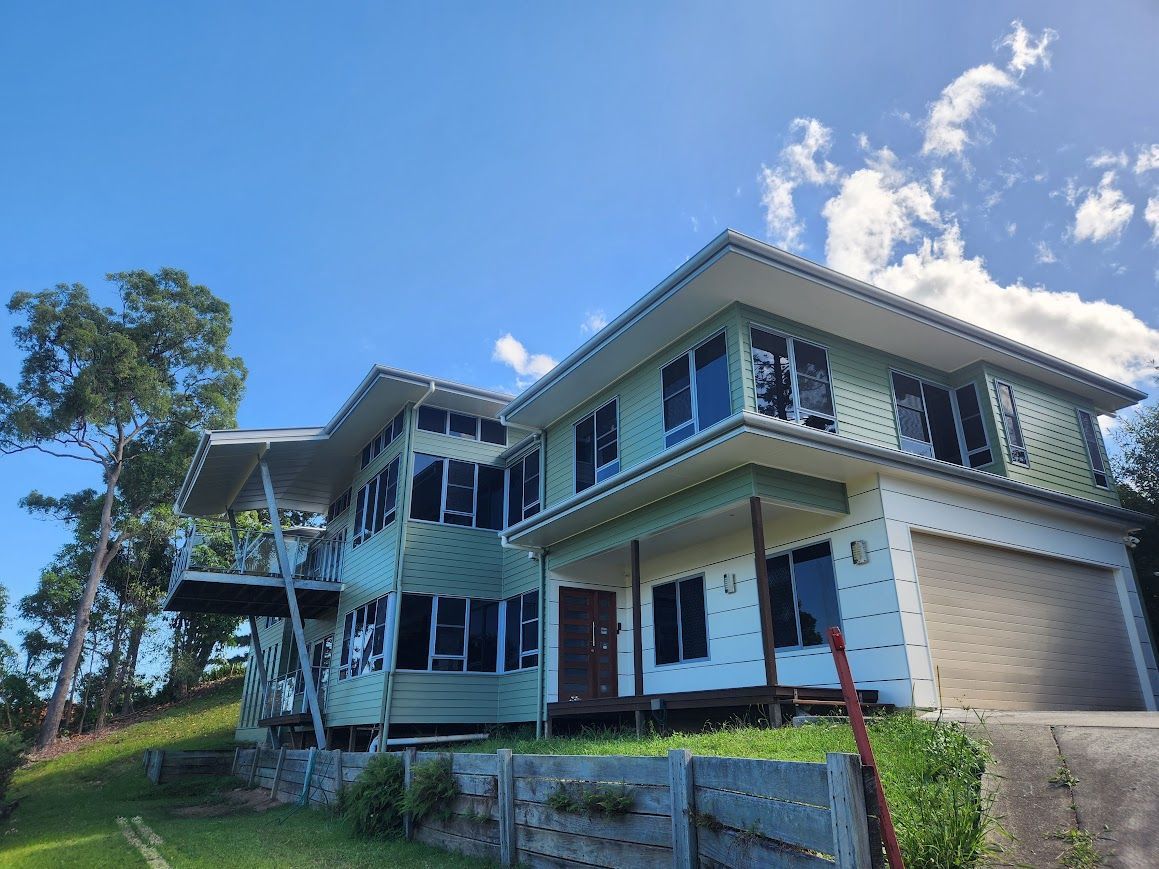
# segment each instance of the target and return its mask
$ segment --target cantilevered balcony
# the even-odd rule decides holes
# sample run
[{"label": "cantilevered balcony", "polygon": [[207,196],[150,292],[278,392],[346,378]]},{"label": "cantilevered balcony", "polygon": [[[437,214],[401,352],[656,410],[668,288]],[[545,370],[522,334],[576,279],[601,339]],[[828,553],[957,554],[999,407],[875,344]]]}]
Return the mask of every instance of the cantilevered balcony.
[{"label": "cantilevered balcony", "polygon": [[[235,615],[285,617],[290,615],[285,583],[279,566],[275,538],[271,531],[237,531],[236,545],[227,524],[200,521],[185,531],[183,544],[173,567],[165,609],[169,611],[203,612]],[[322,528],[302,527],[282,530],[302,618],[317,618],[337,606],[341,585],[339,581],[343,543],[342,535],[330,535]]]}]

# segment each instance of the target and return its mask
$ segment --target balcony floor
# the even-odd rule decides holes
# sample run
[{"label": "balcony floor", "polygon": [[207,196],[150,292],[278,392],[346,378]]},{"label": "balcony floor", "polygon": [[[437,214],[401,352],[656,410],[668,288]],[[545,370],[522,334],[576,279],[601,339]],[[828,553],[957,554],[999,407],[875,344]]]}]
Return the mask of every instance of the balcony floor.
[{"label": "balcony floor", "polygon": [[[282,578],[197,571],[185,571],[165,602],[164,610],[174,612],[199,612],[247,616],[289,617],[290,613],[284,583]],[[302,619],[320,618],[337,607],[342,585],[338,582],[295,579],[296,595]]]}]

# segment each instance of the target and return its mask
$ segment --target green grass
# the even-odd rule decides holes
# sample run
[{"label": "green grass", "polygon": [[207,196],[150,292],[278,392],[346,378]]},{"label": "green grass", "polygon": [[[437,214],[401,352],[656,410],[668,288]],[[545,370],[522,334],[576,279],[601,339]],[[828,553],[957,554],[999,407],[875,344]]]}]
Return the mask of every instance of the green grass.
[{"label": "green grass", "polygon": [[233,747],[233,733],[238,714],[239,680],[229,680],[190,701],[160,713],[156,718],[135,723],[67,754],[20,769],[9,796],[20,804],[0,832],[0,865],[7,867],[132,867],[146,864],[120,833],[115,818],[139,816],[163,841],[156,849],[173,867],[312,867],[353,867],[388,866],[415,869],[422,867],[480,867],[481,863],[412,843],[359,841],[351,836],[348,826],[328,812],[279,806],[260,813],[242,805],[215,817],[184,817],[178,811],[220,809],[240,783],[235,779],[193,779],[156,787],[148,782],[142,766],[142,753],[149,747],[181,749]]},{"label": "green grass", "polygon": [[[980,791],[980,778],[986,757],[985,749],[956,725],[928,723],[902,713],[872,720],[869,731],[907,866],[911,869],[976,866],[988,852],[987,836],[994,822],[989,813],[990,804]],[[594,732],[581,736],[537,741],[530,737],[502,736],[457,748],[462,751],[491,752],[503,747],[525,754],[662,755],[672,748],[688,748],[696,754],[823,762],[827,752],[856,752],[851,728],[847,724],[820,722],[774,730],[734,725],[700,733],[637,737],[619,732]]]}]

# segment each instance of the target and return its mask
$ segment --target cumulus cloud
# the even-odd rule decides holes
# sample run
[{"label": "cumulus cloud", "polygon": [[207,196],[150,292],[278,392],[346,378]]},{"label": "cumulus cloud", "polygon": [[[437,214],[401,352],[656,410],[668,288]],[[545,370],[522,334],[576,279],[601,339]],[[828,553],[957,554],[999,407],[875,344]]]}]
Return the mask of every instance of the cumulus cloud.
[{"label": "cumulus cloud", "polygon": [[1076,210],[1073,231],[1074,238],[1079,241],[1087,240],[1097,242],[1118,238],[1129,222],[1134,212],[1134,205],[1127,201],[1122,192],[1114,187],[1115,172],[1105,172],[1097,188],[1089,191]]},{"label": "cumulus cloud", "polygon": [[762,166],[760,177],[762,205],[765,209],[766,233],[776,244],[790,250],[800,250],[804,225],[797,215],[793,195],[795,188],[803,183],[824,184],[835,181],[841,175],[838,167],[828,160],[832,139],[831,130],[815,118],[795,118],[790,125],[790,135],[799,135],[799,140],[792,141],[782,149],[777,162],[773,167]]},{"label": "cumulus cloud", "polygon": [[555,367],[557,363],[550,355],[529,353],[525,346],[510,333],[506,333],[495,342],[492,355],[493,361],[500,362],[511,367],[517,375],[516,385],[522,390]]},{"label": "cumulus cloud", "polygon": [[1125,168],[1128,164],[1128,158],[1125,152],[1113,153],[1107,150],[1103,150],[1096,154],[1091,156],[1087,161],[1090,166],[1097,168]]},{"label": "cumulus cloud", "polygon": [[1141,174],[1153,170],[1159,169],[1159,144],[1154,144],[1140,148],[1134,168],[1135,174]]},{"label": "cumulus cloud", "polygon": [[1144,213],[1144,218],[1151,228],[1152,232],[1151,243],[1154,245],[1159,245],[1159,195],[1149,197]]},{"label": "cumulus cloud", "polygon": [[1049,245],[1044,241],[1039,240],[1036,244],[1035,249],[1035,261],[1040,264],[1053,264],[1057,262],[1057,257]]},{"label": "cumulus cloud", "polygon": [[608,321],[606,313],[602,309],[594,311],[590,311],[586,314],[584,319],[580,326],[580,332],[585,335],[589,335],[599,331],[607,325]]},{"label": "cumulus cloud", "polygon": [[1008,68],[1020,76],[1029,68],[1040,63],[1045,68],[1049,68],[1050,62],[1049,45],[1058,38],[1058,32],[1050,28],[1045,28],[1036,40],[1025,27],[1021,21],[1016,19],[1011,24],[1013,30],[1001,40],[1000,45],[1011,48],[1012,55]]}]

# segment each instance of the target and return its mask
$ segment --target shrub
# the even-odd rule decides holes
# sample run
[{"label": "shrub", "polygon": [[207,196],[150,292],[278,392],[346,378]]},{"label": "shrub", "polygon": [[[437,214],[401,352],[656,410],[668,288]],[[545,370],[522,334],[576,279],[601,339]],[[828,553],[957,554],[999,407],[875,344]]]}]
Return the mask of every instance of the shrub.
[{"label": "shrub", "polygon": [[11,732],[2,732],[0,736],[0,818],[6,817],[12,808],[6,801],[7,792],[15,772],[22,765],[25,746],[19,733]]},{"label": "shrub", "polygon": [[386,753],[373,756],[365,769],[354,782],[341,789],[339,799],[339,813],[352,823],[356,836],[384,838],[401,835],[402,830],[402,807],[405,796],[404,773],[402,759],[396,754]]},{"label": "shrub", "polygon": [[415,824],[437,808],[439,817],[447,817],[450,813],[450,803],[461,793],[452,771],[452,759],[448,757],[441,757],[435,760],[415,765],[412,771],[412,781],[402,801],[401,810],[411,815]]}]

